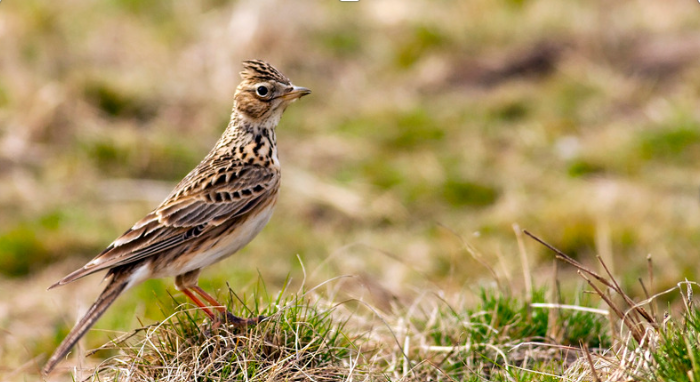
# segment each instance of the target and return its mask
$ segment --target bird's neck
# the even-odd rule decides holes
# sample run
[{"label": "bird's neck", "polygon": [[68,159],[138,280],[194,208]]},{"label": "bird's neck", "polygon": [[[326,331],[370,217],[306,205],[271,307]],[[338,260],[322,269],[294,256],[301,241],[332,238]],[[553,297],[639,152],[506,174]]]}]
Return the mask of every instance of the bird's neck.
[{"label": "bird's neck", "polygon": [[[212,151],[217,153],[230,152],[236,157],[242,157],[246,160],[253,158],[263,161],[269,160],[273,163],[278,164],[275,129],[279,121],[279,117],[275,118],[273,117],[263,120],[252,120],[238,113],[234,112],[226,130]],[[239,150],[239,153],[233,153],[232,150]]]}]

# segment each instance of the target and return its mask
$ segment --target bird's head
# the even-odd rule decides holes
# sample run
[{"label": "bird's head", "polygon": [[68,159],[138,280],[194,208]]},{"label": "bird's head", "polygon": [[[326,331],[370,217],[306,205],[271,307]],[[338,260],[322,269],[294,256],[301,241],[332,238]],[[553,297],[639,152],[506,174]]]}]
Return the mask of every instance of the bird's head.
[{"label": "bird's head", "polygon": [[278,119],[287,106],[298,98],[311,93],[310,89],[293,85],[289,79],[270,64],[260,60],[243,61],[244,70],[240,73],[242,80],[237,89],[234,97],[235,101],[234,108],[246,117],[253,120],[263,121],[272,118]]}]

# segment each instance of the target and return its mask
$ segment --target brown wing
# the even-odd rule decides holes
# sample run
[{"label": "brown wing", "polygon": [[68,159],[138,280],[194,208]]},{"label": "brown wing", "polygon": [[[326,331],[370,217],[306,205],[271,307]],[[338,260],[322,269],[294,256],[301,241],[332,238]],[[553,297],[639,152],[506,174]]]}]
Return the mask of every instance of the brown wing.
[{"label": "brown wing", "polygon": [[155,210],[139,221],[111,244],[105,250],[84,266],[65,277],[53,285],[49,289],[65,284],[99,271],[134,262],[179,246],[192,240],[224,222],[244,216],[270,195],[276,191],[279,185],[279,170],[260,166],[250,165],[245,167],[223,168],[224,172],[215,168],[206,174],[200,174],[199,168],[194,170],[180,183],[166,200]]}]

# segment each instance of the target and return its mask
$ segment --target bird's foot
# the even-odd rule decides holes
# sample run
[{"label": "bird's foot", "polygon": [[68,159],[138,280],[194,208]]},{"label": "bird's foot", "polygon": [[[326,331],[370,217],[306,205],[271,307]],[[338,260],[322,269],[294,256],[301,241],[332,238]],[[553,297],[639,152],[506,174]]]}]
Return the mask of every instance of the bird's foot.
[{"label": "bird's foot", "polygon": [[238,317],[233,314],[229,311],[224,311],[226,312],[222,312],[223,320],[226,323],[235,327],[239,327],[255,325],[257,324],[266,318],[265,316],[260,316],[252,318],[244,318]]}]

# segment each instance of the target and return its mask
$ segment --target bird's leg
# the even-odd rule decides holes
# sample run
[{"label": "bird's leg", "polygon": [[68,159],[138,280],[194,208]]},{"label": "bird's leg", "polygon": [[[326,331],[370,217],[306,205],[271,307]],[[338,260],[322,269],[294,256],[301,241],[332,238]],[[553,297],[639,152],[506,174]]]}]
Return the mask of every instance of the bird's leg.
[{"label": "bird's leg", "polygon": [[[206,300],[211,302],[212,300],[210,296],[205,296],[201,294],[201,289],[197,285],[197,280],[200,273],[200,269],[195,269],[195,270],[180,274],[175,277],[175,285],[177,289],[181,291],[208,315],[212,321],[216,321],[216,316],[211,309],[198,298],[192,291],[194,289],[197,293],[206,298]],[[216,305],[220,305],[217,302]]]},{"label": "bird's leg", "polygon": [[249,318],[249,319],[238,317],[234,315],[226,309],[224,305],[219,303],[217,300],[207,293],[200,287],[196,285],[190,288],[193,290],[207,301],[212,304],[212,307],[217,310],[225,317],[227,322],[235,326],[242,326],[256,324],[266,317],[261,316],[254,318]]},{"label": "bird's leg", "polygon": [[226,310],[225,306],[217,301],[217,300],[207,293],[200,287],[196,285],[190,288],[193,290],[211,304],[212,304],[212,307],[219,311],[219,312],[224,313]]},{"label": "bird's leg", "polygon": [[[212,320],[216,320],[216,317],[209,307],[208,307],[195,295],[187,288],[182,288],[181,291],[189,298],[208,315]],[[194,287],[196,288],[201,290],[202,289],[198,287]]]}]

